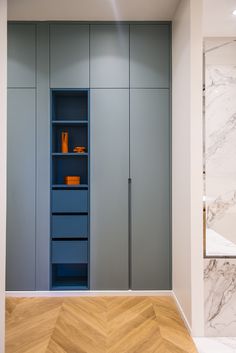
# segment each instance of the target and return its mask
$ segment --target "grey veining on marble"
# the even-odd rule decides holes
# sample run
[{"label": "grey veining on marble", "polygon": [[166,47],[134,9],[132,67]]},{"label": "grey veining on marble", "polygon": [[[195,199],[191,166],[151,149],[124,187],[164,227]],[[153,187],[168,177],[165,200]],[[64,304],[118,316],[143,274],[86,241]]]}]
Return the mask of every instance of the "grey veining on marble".
[{"label": "grey veining on marble", "polygon": [[[236,245],[236,42],[235,38],[222,38],[207,42],[205,50],[205,96],[204,119],[204,168],[205,172],[204,185],[206,213],[206,225],[208,230],[213,230],[228,241]],[[213,249],[206,249],[206,253],[210,253],[215,256],[222,256],[222,251],[213,254]],[[207,242],[207,246],[211,246],[212,242]]]},{"label": "grey veining on marble", "polygon": [[223,147],[226,142],[227,144],[227,136],[232,133],[236,130],[236,113],[229,117],[229,119],[225,123],[221,130],[213,132],[210,137],[212,143],[207,146],[206,151],[205,159],[208,160],[213,156],[214,156],[219,149]]},{"label": "grey veining on marble", "polygon": [[204,276],[205,298],[205,336],[229,336],[231,337],[236,335],[236,259],[206,259],[205,262]]},{"label": "grey veining on marble", "polygon": [[[209,204],[208,203],[207,214],[207,225],[209,228],[214,225],[214,223],[218,220],[216,219],[221,219],[230,208],[236,205],[236,190],[234,190],[226,193],[222,195],[219,195],[214,201]],[[235,245],[236,247],[236,242]]]}]

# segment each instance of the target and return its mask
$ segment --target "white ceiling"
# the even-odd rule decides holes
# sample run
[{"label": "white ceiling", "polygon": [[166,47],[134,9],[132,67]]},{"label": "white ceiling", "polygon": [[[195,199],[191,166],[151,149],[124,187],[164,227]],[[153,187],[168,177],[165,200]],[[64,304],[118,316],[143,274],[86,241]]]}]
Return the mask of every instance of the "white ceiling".
[{"label": "white ceiling", "polygon": [[171,20],[178,4],[180,0],[8,0],[8,20],[69,20],[88,21],[105,20],[103,21],[126,20]]},{"label": "white ceiling", "polygon": [[232,15],[233,10],[236,10],[236,0],[204,0],[203,15],[203,33],[205,37],[213,37],[211,36],[221,37],[226,36],[224,37],[236,36],[236,16]]}]

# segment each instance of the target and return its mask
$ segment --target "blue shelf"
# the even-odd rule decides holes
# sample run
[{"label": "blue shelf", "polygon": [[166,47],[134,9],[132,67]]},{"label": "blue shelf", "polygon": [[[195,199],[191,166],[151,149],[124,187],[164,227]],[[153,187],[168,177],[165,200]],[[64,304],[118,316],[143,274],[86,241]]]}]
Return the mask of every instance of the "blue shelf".
[{"label": "blue shelf", "polygon": [[[52,89],[51,92],[51,205],[51,284],[50,286],[52,290],[88,290],[89,286],[89,221],[90,213],[88,207],[89,188],[90,184],[89,177],[89,141],[90,137],[89,126],[89,90],[72,89]],[[69,175],[75,175],[80,176],[81,184],[75,185],[70,185],[64,184],[64,178]],[[62,153],[62,132],[68,132],[68,153]],[[85,146],[86,153],[79,153],[73,152],[74,146]],[[55,229],[55,218],[57,218],[57,226],[60,230],[58,234],[54,233]],[[76,228],[75,233],[78,237],[73,236],[72,228],[73,224]],[[85,223],[77,221],[82,217],[86,217]],[[79,234],[87,236],[80,237]],[[61,235],[55,238],[54,235]],[[87,227],[86,232],[83,227]],[[73,264],[71,257],[73,254]],[[67,237],[71,234],[71,238]]]},{"label": "blue shelf", "polygon": [[52,123],[54,125],[87,125],[88,123],[88,121],[86,120],[53,120]]},{"label": "blue shelf", "polygon": [[78,290],[87,290],[89,289],[88,286],[72,286],[68,285],[67,287],[67,285],[61,286],[63,285],[59,286],[61,285],[56,286],[58,285],[53,285],[52,288],[52,290],[73,290],[71,291]]},{"label": "blue shelf", "polygon": [[88,155],[87,151],[86,153],[77,153],[73,152],[65,153],[58,152],[54,152],[53,151],[52,156],[57,157],[73,157],[71,156],[75,157],[88,156]]},{"label": "blue shelf", "polygon": [[88,188],[88,184],[71,185],[61,184],[53,184],[52,187],[54,189],[69,189],[74,188],[72,189]]}]

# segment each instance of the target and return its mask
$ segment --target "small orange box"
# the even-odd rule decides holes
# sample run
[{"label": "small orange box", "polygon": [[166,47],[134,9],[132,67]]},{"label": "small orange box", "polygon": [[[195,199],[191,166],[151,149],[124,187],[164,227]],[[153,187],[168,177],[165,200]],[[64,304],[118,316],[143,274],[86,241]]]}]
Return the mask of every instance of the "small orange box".
[{"label": "small orange box", "polygon": [[64,183],[67,185],[79,185],[80,183],[80,176],[67,176],[65,177],[64,178]]}]

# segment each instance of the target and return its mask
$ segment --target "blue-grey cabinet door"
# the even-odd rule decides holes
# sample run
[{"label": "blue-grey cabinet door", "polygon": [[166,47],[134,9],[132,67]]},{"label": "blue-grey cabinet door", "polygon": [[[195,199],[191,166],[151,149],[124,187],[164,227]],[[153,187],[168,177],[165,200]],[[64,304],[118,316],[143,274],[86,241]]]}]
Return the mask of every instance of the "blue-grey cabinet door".
[{"label": "blue-grey cabinet door", "polygon": [[132,188],[131,192],[132,226],[132,259],[132,289],[139,290],[163,290],[171,288],[170,269],[170,261],[171,257],[170,248],[170,134],[169,111],[169,90],[147,89],[131,89],[130,104],[131,114],[130,118],[131,130],[131,137],[130,141],[131,149],[131,166]]},{"label": "blue-grey cabinet door", "polygon": [[128,289],[128,187],[129,165],[129,89],[91,89],[91,207],[90,255],[91,281],[91,289],[98,290],[105,290]]},{"label": "blue-grey cabinet door", "polygon": [[91,25],[90,38],[90,82],[92,88],[129,88],[129,25],[113,24],[105,24],[103,25]]},{"label": "blue-grey cabinet door", "polygon": [[31,88],[35,87],[36,83],[36,69],[35,71],[36,63],[36,29],[35,25],[31,24],[9,24],[8,29],[8,87],[26,87]]},{"label": "blue-grey cabinet door", "polygon": [[49,266],[50,254],[50,102],[49,79],[49,24],[42,22],[37,25],[37,88],[36,99],[37,103],[36,114],[36,166],[37,164],[36,173],[36,248],[36,290],[49,290],[50,276]]},{"label": "blue-grey cabinet door", "polygon": [[7,290],[35,290],[35,194],[36,190],[35,179],[35,89],[8,89],[8,110],[7,173]]},{"label": "blue-grey cabinet door", "polygon": [[168,24],[150,24],[146,25],[142,24],[134,24],[130,26],[130,85],[134,88],[165,88],[169,87],[170,71],[170,28]]},{"label": "blue-grey cabinet door", "polygon": [[50,26],[50,84],[52,88],[85,88],[89,87],[89,25],[77,24],[56,24]]}]

